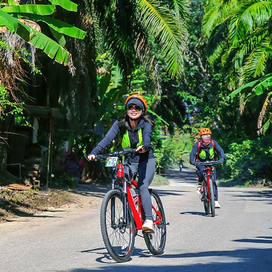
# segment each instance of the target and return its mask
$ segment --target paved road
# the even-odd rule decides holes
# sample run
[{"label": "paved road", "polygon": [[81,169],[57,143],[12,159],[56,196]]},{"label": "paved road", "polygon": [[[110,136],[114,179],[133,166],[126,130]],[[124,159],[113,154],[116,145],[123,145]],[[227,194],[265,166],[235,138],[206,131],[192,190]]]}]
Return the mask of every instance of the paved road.
[{"label": "paved road", "polygon": [[62,271],[68,272],[91,271],[142,271],[166,271],[201,272],[212,271],[235,272],[272,271],[272,215],[271,211],[272,189],[219,187],[219,193],[221,209],[216,211],[216,217],[213,218],[204,214],[203,206],[195,192],[196,184],[193,169],[184,168],[182,173],[176,170],[172,170],[167,173],[171,185],[155,187],[161,196],[166,212],[167,220],[170,224],[167,228],[167,242],[164,255],[153,257],[148,251],[141,236],[136,237],[136,247],[131,261],[121,264],[116,263],[109,258],[101,238],[99,223],[99,211],[102,198],[106,188],[99,186],[93,189],[93,193],[81,192],[93,203],[76,209],[60,210],[51,211],[31,219],[22,218],[18,221],[0,225],[0,272],[27,272]]}]

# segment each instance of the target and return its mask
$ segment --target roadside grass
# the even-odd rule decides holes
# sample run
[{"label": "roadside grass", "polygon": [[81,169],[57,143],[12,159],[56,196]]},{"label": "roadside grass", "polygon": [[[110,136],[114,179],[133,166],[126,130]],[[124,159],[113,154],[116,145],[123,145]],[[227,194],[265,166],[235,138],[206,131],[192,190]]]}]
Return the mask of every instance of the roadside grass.
[{"label": "roadside grass", "polygon": [[155,175],[151,184],[152,185],[168,185],[169,183],[168,179],[160,175],[156,174]]}]

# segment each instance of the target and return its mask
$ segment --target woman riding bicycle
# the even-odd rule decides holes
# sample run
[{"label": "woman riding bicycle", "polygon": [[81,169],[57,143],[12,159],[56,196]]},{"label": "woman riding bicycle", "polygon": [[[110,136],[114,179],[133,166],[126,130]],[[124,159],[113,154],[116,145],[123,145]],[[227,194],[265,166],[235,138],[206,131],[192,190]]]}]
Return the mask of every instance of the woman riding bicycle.
[{"label": "woman riding bicycle", "polygon": [[[220,156],[220,160],[218,160],[219,163],[223,163],[225,158],[225,155],[223,150],[220,146],[216,141],[211,139],[211,135],[212,133],[210,129],[208,128],[202,128],[199,130],[199,134],[201,137],[201,141],[196,142],[194,145],[190,154],[190,162],[192,165],[196,165],[196,162],[214,161],[216,160],[215,155],[217,152]],[[197,166],[198,172],[198,182],[197,193],[201,194],[202,184],[203,179],[204,181],[204,176],[203,174],[205,170],[205,166]],[[220,208],[220,205],[218,201],[218,191],[216,183],[216,170],[214,167],[214,177],[213,182],[214,188],[215,208]]]},{"label": "woman riding bicycle", "polygon": [[150,117],[146,115],[147,110],[148,108],[147,103],[144,97],[138,94],[132,94],[125,100],[125,106],[127,111],[126,115],[116,120],[106,135],[91,152],[88,156],[88,160],[93,160],[97,155],[113,141],[118,134],[121,134],[122,138],[122,148],[135,148],[137,153],[137,154],[129,159],[130,167],[133,173],[139,172],[138,184],[139,191],[142,201],[142,205],[145,215],[145,221],[142,228],[143,231],[149,230],[153,230],[152,210],[151,197],[148,188],[153,179],[155,172],[155,159],[153,151],[151,147],[151,142],[152,130],[154,123]]}]

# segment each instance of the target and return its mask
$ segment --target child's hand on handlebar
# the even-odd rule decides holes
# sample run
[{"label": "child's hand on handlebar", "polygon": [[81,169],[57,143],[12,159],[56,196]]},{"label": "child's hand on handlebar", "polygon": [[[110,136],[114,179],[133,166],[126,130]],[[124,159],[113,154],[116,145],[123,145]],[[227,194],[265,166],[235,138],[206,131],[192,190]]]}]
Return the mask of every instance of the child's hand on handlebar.
[{"label": "child's hand on handlebar", "polygon": [[141,153],[145,152],[145,149],[143,145],[139,146],[136,150],[136,152]]}]

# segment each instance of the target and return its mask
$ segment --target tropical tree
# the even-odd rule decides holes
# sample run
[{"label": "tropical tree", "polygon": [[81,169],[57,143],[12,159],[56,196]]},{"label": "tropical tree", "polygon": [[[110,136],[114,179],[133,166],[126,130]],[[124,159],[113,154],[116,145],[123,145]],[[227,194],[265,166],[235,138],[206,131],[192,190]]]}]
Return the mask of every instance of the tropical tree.
[{"label": "tropical tree", "polygon": [[[113,1],[107,1],[83,0],[78,2],[80,16],[67,17],[64,12],[61,18],[66,17],[70,24],[77,25],[83,24],[88,26],[86,38],[82,42],[77,40],[78,45],[70,44],[71,51],[77,58],[77,75],[64,82],[57,77],[62,71],[62,77],[66,78],[66,73],[63,74],[63,69],[50,66],[49,70],[56,69],[56,73],[51,74],[47,85],[40,84],[50,89],[55,102],[50,105],[57,107],[57,103],[65,107],[68,119],[68,124],[78,131],[83,128],[90,127],[103,116],[105,107],[100,107],[101,102],[104,106],[107,100],[108,106],[111,110],[109,99],[115,98],[115,102],[119,103],[123,102],[123,94],[134,91],[153,93],[160,99],[160,69],[168,71],[168,75],[176,76],[181,74],[183,63],[183,57],[188,35],[185,28],[185,20],[188,1]],[[107,95],[101,96],[101,92]],[[117,76],[116,70],[120,71]],[[118,82],[118,88],[115,87]],[[113,112],[109,111],[108,115]]]},{"label": "tropical tree", "polygon": [[[21,61],[26,62],[35,69],[35,51],[28,53],[26,49],[27,44],[33,45],[31,47],[39,48],[51,58],[63,65],[69,65],[70,72],[74,74],[74,69],[71,55],[65,48],[65,35],[75,38],[83,39],[86,33],[80,29],[49,16],[56,12],[56,4],[67,10],[72,11],[77,11],[77,5],[69,0],[59,1],[60,0],[52,1],[52,5],[44,4],[28,4],[20,5],[19,1],[11,0],[0,2],[0,22],[1,38],[0,42],[1,64],[0,68],[1,80],[1,88],[9,93],[5,96],[1,96],[7,98],[1,109],[2,114],[8,103],[9,99],[18,102],[15,91],[21,90],[18,86],[18,80],[22,81],[25,75],[25,71],[21,66]],[[42,33],[42,27],[36,22],[40,22],[47,26],[52,34],[51,38],[46,34]],[[32,61],[26,60],[32,54]]]},{"label": "tropical tree", "polygon": [[[205,8],[205,13],[203,25],[203,31],[208,39],[208,43],[209,61],[216,67],[223,67],[222,71],[226,76],[229,89],[233,91],[231,95],[232,98],[238,94],[241,102],[241,112],[243,111],[245,103],[250,102],[253,108],[259,108],[258,127],[259,134],[268,129],[271,119],[270,113],[266,119],[265,125],[263,127],[263,120],[266,111],[271,100],[271,65],[272,55],[271,34],[272,0],[266,1],[253,0],[247,1],[223,0],[221,1],[209,1]],[[255,98],[260,95],[259,99]]]},{"label": "tropical tree", "polygon": [[56,6],[61,6],[64,10],[73,11],[77,11],[77,5],[73,2],[69,0],[52,0],[50,5],[47,0],[41,2],[45,4],[20,4],[20,1],[10,0],[5,1],[0,1],[0,95],[0,143],[1,165],[5,165],[5,155],[6,151],[2,152],[3,146],[6,148],[7,136],[13,125],[16,115],[23,115],[23,96],[30,98],[22,88],[22,84],[27,77],[27,70],[25,64],[28,64],[31,68],[33,73],[39,72],[35,67],[35,49],[39,49],[55,61],[64,65],[68,65],[71,73],[75,73],[71,55],[65,47],[66,42],[65,36],[74,38],[83,39],[86,33],[80,29],[52,17],[56,12]]},{"label": "tropical tree", "polygon": [[[72,11],[77,11],[77,5],[73,2],[69,0],[48,0],[52,3],[51,5],[45,4],[28,4],[20,5],[19,1],[9,0],[0,2],[0,27],[5,28],[12,33],[15,33],[25,41],[37,48],[43,50],[49,57],[62,64],[67,65],[69,60],[71,61],[71,57],[68,51],[64,48],[65,44],[65,35],[75,38],[83,39],[86,33],[80,29],[51,17],[49,16],[56,12],[56,6],[58,5],[67,10]],[[40,25],[34,22],[43,22],[48,26],[54,38],[53,39],[42,33]]]},{"label": "tropical tree", "polygon": [[[182,75],[181,74],[183,68],[184,52],[186,48],[188,37],[185,21],[187,14],[188,0],[149,1],[145,0],[137,1],[120,0],[122,1],[111,0],[103,1],[93,0],[94,9],[98,17],[99,26],[103,29],[105,40],[111,51],[114,58],[118,63],[126,77],[139,65],[139,62],[145,63],[146,66],[154,65],[154,56],[152,48],[164,53],[166,68],[170,76]],[[159,44],[160,48],[155,47]]]}]

